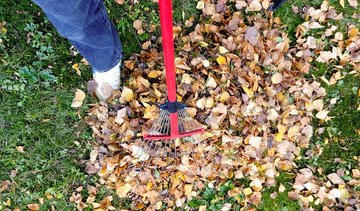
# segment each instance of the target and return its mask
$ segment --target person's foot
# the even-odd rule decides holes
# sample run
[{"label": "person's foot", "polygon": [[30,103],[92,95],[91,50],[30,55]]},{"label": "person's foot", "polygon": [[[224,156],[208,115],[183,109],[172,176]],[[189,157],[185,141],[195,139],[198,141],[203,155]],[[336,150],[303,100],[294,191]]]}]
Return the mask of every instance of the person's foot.
[{"label": "person's foot", "polygon": [[96,88],[95,93],[97,97],[100,101],[105,101],[111,96],[113,91],[119,89],[121,81],[120,76],[120,66],[121,62],[119,62],[116,66],[109,70],[105,72],[96,72],[93,74],[93,78],[97,84]]},{"label": "person's foot", "polygon": [[287,0],[273,0],[272,3],[272,4],[269,8],[270,11],[274,11],[280,7],[281,5],[282,7],[282,4]]}]

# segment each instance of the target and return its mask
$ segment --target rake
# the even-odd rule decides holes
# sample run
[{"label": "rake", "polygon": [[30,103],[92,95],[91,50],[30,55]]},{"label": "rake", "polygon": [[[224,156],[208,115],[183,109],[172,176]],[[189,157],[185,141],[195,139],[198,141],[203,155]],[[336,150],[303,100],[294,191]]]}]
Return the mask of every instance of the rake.
[{"label": "rake", "polygon": [[160,110],[158,117],[154,121],[152,126],[144,138],[140,146],[133,150],[133,156],[145,161],[154,156],[158,157],[160,154],[164,157],[172,154],[176,157],[177,147],[181,141],[180,139],[194,141],[197,135],[204,133],[205,131],[202,125],[188,115],[186,108],[186,104],[177,101],[176,92],[176,78],[174,56],[174,47],[172,19],[172,0],[159,0],[160,26],[161,24],[162,43],[165,67],[167,92],[168,96],[167,102],[159,106]]}]

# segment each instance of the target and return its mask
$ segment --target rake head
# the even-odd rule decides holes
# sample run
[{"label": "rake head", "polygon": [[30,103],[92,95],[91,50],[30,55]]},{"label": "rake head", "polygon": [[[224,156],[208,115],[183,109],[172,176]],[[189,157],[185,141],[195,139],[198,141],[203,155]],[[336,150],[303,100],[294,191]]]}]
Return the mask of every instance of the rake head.
[{"label": "rake head", "polygon": [[[160,113],[158,117],[154,122],[147,135],[144,136],[145,139],[156,140],[162,140],[164,141],[179,138],[184,138],[205,132],[203,126],[194,119],[187,114],[186,108],[181,108],[175,113],[170,113],[167,109],[161,108]],[[176,123],[172,119],[172,115],[176,115],[177,119],[177,131],[173,131]]]},{"label": "rake head", "polygon": [[156,158],[163,157],[164,159],[167,157],[177,157],[177,155],[184,151],[189,152],[189,147],[184,146],[183,148],[177,149],[182,141],[187,141],[195,144],[202,140],[199,136],[205,131],[202,125],[187,114],[186,105],[178,102],[170,103],[168,102],[160,106],[160,112],[157,118],[139,146],[134,146],[133,150],[133,156],[143,161],[156,157]]}]

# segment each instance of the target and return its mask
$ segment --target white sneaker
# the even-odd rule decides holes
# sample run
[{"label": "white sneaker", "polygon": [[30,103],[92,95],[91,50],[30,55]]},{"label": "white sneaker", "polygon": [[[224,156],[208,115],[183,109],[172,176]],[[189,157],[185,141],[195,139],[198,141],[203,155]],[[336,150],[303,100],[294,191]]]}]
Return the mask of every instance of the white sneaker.
[{"label": "white sneaker", "polygon": [[97,97],[100,101],[105,101],[112,95],[112,91],[117,90],[119,90],[121,81],[120,76],[120,68],[121,60],[116,66],[109,70],[105,72],[96,72],[93,74],[93,78],[97,84],[97,89],[96,87],[95,93]]}]

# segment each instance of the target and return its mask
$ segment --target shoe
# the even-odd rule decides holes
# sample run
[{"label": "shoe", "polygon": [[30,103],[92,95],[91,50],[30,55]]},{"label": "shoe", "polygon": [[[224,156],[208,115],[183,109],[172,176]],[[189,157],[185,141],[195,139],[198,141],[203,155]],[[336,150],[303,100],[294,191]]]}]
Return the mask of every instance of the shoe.
[{"label": "shoe", "polygon": [[121,60],[116,66],[109,70],[105,72],[96,72],[93,74],[93,78],[97,85],[96,90],[95,88],[95,93],[99,101],[105,101],[110,97],[111,97],[113,91],[115,90],[119,90],[121,81],[120,76],[121,70],[120,72],[120,68]]}]

